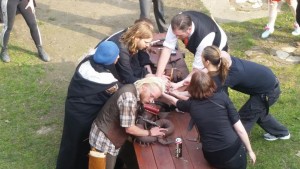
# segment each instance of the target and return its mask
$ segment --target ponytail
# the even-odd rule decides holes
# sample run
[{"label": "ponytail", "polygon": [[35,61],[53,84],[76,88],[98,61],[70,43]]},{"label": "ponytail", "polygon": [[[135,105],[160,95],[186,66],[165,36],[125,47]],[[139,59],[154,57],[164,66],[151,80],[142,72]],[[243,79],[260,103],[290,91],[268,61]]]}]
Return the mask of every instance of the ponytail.
[{"label": "ponytail", "polygon": [[225,58],[221,57],[221,52],[218,47],[211,45],[213,46],[209,46],[205,47],[202,53],[202,56],[205,61],[210,61],[210,62],[213,66],[217,67],[218,72],[221,77],[222,84],[224,84],[225,81],[227,77],[229,69],[229,64],[227,60]]}]

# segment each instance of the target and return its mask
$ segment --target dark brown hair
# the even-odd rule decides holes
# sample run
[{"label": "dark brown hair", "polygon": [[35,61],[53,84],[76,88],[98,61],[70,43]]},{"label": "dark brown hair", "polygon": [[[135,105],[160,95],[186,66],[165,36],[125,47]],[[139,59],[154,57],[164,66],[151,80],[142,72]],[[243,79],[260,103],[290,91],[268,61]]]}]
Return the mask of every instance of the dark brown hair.
[{"label": "dark brown hair", "polygon": [[179,30],[184,31],[188,30],[188,28],[192,25],[192,21],[190,17],[190,16],[187,15],[182,13],[180,13],[176,15],[172,18],[171,23],[172,30]]},{"label": "dark brown hair", "polygon": [[210,61],[210,63],[216,67],[218,67],[218,72],[220,75],[222,83],[224,84],[225,80],[227,77],[229,69],[229,64],[227,60],[225,58],[221,57],[221,51],[215,46],[208,46],[206,47],[205,47],[202,53],[202,58],[203,56],[204,61]]},{"label": "dark brown hair", "polygon": [[209,75],[201,71],[196,71],[192,76],[190,84],[187,89],[189,93],[193,99],[202,99],[207,98],[212,96],[216,90],[216,85]]}]

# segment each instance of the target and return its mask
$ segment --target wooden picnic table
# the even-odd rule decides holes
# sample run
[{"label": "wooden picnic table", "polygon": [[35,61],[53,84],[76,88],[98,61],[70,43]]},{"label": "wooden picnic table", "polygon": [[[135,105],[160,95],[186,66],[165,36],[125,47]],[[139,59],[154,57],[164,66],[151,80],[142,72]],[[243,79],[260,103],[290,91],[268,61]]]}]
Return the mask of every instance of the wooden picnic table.
[{"label": "wooden picnic table", "polygon": [[[175,112],[168,113],[166,117],[167,119],[171,120],[175,127],[175,132],[167,139],[173,139],[175,142],[168,145],[163,145],[159,143],[148,145],[142,145],[136,142],[134,143],[134,147],[138,163],[139,169],[212,169],[204,158],[202,150],[201,143],[199,143],[199,135],[194,126],[191,131],[188,131],[188,124],[190,120],[190,115],[187,113],[178,112],[174,111]],[[176,53],[171,56],[166,68],[167,69],[175,68],[179,70],[184,79],[189,73],[187,66],[184,60],[184,53],[179,50],[176,50]],[[151,47],[150,52],[150,58],[154,65],[154,67],[156,66],[159,58],[162,45],[156,45]],[[178,137],[182,138],[182,158],[175,158],[175,148],[176,150],[175,139]],[[159,34],[155,34],[153,40],[164,39],[165,35],[161,33]],[[181,79],[174,79],[179,81]],[[177,62],[171,62],[175,60]]]},{"label": "wooden picnic table", "polygon": [[168,114],[166,118],[172,121],[175,127],[175,132],[167,138],[175,140],[178,137],[182,138],[182,158],[176,158],[175,155],[176,144],[172,143],[168,145],[164,145],[157,143],[149,145],[145,145],[135,142],[134,147],[138,163],[139,169],[211,169],[211,168],[205,159],[204,160],[201,144],[198,139],[198,133],[195,128],[195,127],[190,131],[187,130],[190,119],[190,115],[187,113],[177,112],[175,111]]}]

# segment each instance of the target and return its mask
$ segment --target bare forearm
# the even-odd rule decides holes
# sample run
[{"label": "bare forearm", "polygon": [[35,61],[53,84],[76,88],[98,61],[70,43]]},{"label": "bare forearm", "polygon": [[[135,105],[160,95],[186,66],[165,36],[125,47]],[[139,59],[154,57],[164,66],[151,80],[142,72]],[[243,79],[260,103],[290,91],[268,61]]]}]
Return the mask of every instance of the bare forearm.
[{"label": "bare forearm", "polygon": [[178,100],[178,99],[173,96],[172,96],[168,94],[165,94],[165,92],[162,96],[169,101],[172,105],[176,105],[176,104]]},{"label": "bare forearm", "polygon": [[249,152],[253,152],[250,142],[248,135],[240,120],[234,124],[234,127],[238,135],[246,147],[247,151]]},{"label": "bare forearm", "polygon": [[149,132],[148,130],[145,130],[138,127],[134,125],[135,126],[133,126],[126,128],[126,133],[136,136],[148,136]]},{"label": "bare forearm", "polygon": [[158,127],[154,127],[149,130],[145,130],[138,127],[134,125],[126,128],[125,127],[126,133],[136,136],[164,136],[167,129]]},{"label": "bare forearm", "polygon": [[171,49],[170,49],[166,47],[163,48],[158,61],[157,65],[156,76],[160,76],[159,77],[163,75],[164,73],[164,71],[169,60],[171,53]]}]

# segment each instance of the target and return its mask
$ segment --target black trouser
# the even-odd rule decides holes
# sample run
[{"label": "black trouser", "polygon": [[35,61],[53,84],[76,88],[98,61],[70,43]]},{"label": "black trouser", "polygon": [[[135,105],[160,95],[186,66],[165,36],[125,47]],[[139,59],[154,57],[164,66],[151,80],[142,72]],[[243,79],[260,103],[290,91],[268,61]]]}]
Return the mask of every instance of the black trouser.
[{"label": "black trouser", "polygon": [[164,7],[163,0],[139,0],[140,6],[140,18],[150,18],[150,11],[152,1],[153,3],[153,8],[155,17],[159,32],[164,33],[162,32],[166,32],[168,28],[166,22],[164,18]]},{"label": "black trouser", "polygon": [[300,0],[298,0],[298,2],[296,10],[296,20],[299,25],[300,23]]},{"label": "black trouser", "polygon": [[241,145],[236,154],[228,161],[222,166],[221,165],[220,169],[246,169],[247,167],[247,156],[246,151],[244,145]]},{"label": "black trouser", "polygon": [[30,32],[36,46],[41,46],[42,44],[41,38],[37,23],[36,24],[36,19],[35,15],[30,8],[25,9],[28,3],[28,0],[2,0],[1,2],[1,6],[3,17],[3,21],[4,25],[2,33],[2,46],[3,48],[7,48],[7,46],[9,39],[14,23],[17,10],[21,13],[27,24],[30,29]]},{"label": "black trouser", "polygon": [[203,153],[205,158],[208,162],[211,165],[215,168],[220,169],[246,169],[247,165],[247,156],[246,151],[244,146],[241,142],[239,138],[238,138],[236,142],[234,144],[227,148],[219,151],[213,152],[207,152],[203,150]]},{"label": "black trouser", "polygon": [[90,145],[88,140],[91,127],[92,123],[96,117],[102,105],[94,105],[96,106],[81,104],[77,102],[72,102],[67,100],[66,105],[66,111],[64,121],[64,125],[62,137],[57,162],[57,169],[88,169],[88,154],[90,149]]},{"label": "black trouser", "polygon": [[249,99],[242,107],[239,111],[240,117],[243,124],[247,132],[250,133],[250,132],[256,122],[262,129],[263,129],[267,132],[275,136],[285,136],[289,134],[289,130],[285,127],[274,118],[269,112],[269,106],[273,105],[278,99],[281,93],[280,88],[279,81],[275,86],[273,90],[265,94],[263,94],[251,95]]}]

